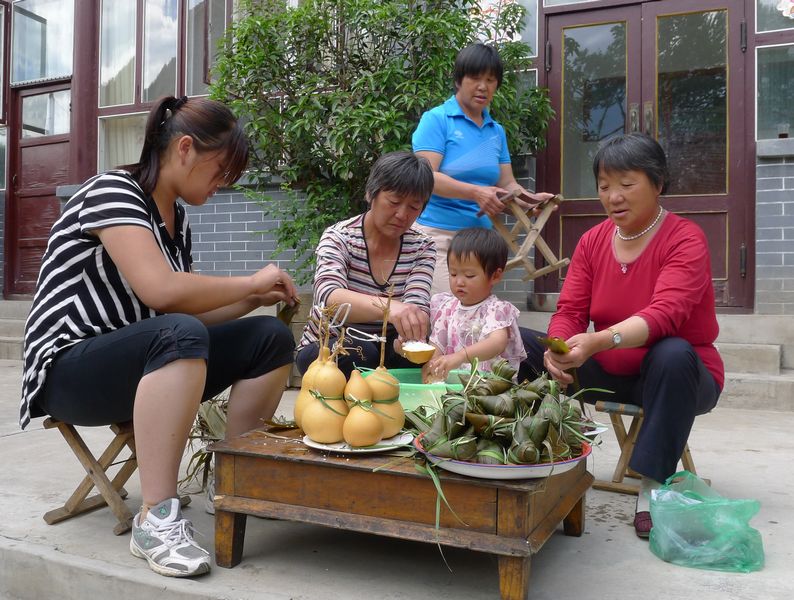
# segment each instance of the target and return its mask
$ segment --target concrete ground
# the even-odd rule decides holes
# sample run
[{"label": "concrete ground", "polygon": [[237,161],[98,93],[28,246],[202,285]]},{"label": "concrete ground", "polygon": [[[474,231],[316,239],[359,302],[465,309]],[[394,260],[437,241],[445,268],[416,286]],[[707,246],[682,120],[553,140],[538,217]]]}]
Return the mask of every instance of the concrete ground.
[{"label": "concrete ground", "polygon": [[[424,600],[428,598],[485,599],[499,598],[496,558],[471,551],[444,548],[447,567],[436,546],[280,521],[249,518],[242,564],[231,570],[214,567],[210,574],[190,581],[157,576],[128,551],[129,534],[117,537],[112,534],[114,519],[107,508],[52,526],[45,525],[41,515],[63,502],[84,473],[57,432],[43,430],[38,419],[23,433],[17,427],[21,362],[0,360],[0,600],[165,598],[182,600],[225,599],[346,600],[362,598],[384,600]],[[794,413],[722,408],[697,419],[690,443],[696,467],[726,497],[759,499],[762,510],[750,523],[762,533],[766,557],[765,569],[746,575],[684,568],[663,562],[649,551],[648,542],[635,537],[632,525],[634,497],[593,490],[587,493],[586,533],[580,538],[565,537],[560,528],[531,562],[530,598],[534,600],[603,599],[641,597],[647,600],[696,599],[701,600],[785,599],[794,595],[794,518],[794,476],[789,463],[794,455]],[[589,468],[598,478],[609,478],[617,456],[617,445],[609,431],[589,461]],[[212,552],[214,519],[203,511],[203,496],[197,495],[185,512],[200,532],[199,541]],[[83,429],[90,446],[108,440],[103,428]],[[141,502],[136,475],[128,486],[131,509]],[[287,391],[280,410],[289,415],[295,391]]]}]

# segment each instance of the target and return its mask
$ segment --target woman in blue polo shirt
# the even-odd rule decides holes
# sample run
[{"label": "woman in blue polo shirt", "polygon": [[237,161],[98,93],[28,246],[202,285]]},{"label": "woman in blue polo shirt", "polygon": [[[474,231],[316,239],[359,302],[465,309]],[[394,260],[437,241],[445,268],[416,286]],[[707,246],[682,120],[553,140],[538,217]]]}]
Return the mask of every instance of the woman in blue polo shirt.
[{"label": "woman in blue polo shirt", "polygon": [[[450,290],[446,258],[450,240],[457,230],[470,227],[492,227],[491,219],[505,209],[499,196],[515,189],[525,191],[516,181],[512,173],[511,160],[503,127],[491,118],[488,107],[502,81],[503,65],[496,49],[481,43],[475,43],[461,50],[457,56],[454,69],[455,94],[442,104],[424,113],[412,138],[413,152],[428,159],[434,171],[434,189],[428,204],[415,224],[435,241],[437,254],[432,293]],[[527,192],[532,199],[539,201],[551,198],[552,194]]]}]

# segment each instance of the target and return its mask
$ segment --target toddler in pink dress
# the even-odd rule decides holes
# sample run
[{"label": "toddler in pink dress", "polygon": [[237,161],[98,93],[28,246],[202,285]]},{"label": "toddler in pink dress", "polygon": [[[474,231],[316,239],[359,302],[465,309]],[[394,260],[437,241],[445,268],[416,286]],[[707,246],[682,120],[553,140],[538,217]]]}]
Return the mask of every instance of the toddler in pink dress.
[{"label": "toddler in pink dress", "polygon": [[451,241],[447,257],[451,293],[445,292],[432,296],[430,311],[432,330],[429,341],[436,347],[436,354],[423,367],[423,382],[444,381],[449,372],[456,369],[468,369],[475,357],[479,360],[478,370],[489,371],[493,361],[503,357],[517,370],[526,353],[521,337],[518,323],[519,311],[512,303],[501,300],[491,293],[493,286],[501,279],[507,262],[508,250],[507,244],[495,230],[481,228],[471,228],[458,231]]}]

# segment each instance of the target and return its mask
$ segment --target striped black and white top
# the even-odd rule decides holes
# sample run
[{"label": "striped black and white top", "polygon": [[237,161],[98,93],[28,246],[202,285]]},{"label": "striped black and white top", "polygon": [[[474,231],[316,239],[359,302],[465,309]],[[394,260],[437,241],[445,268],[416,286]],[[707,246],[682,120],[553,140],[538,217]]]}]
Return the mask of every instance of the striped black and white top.
[{"label": "striped black and white top", "polygon": [[[337,289],[344,289],[375,296],[386,297],[390,287],[393,283],[393,299],[419,306],[429,314],[430,292],[436,257],[435,245],[432,239],[422,232],[412,228],[402,235],[398,258],[392,271],[385,279],[388,283],[384,285],[378,283],[371,272],[366,239],[363,230],[365,213],[329,226],[322,235],[316,251],[317,260],[315,273],[313,307],[309,320],[298,345],[298,349],[318,340],[319,303],[327,304],[330,293]],[[382,322],[355,323],[355,329],[369,333],[381,334]],[[389,324],[389,334],[394,332],[393,325]]]},{"label": "striped black and white top", "polygon": [[25,326],[23,384],[20,411],[20,426],[25,429],[32,417],[44,416],[33,400],[42,388],[50,366],[59,352],[87,338],[109,332],[158,314],[139,299],[114,264],[97,236],[90,233],[103,228],[124,225],[140,226],[150,230],[168,263],[174,271],[188,272],[192,269],[190,231],[184,208],[176,204],[176,234],[174,239],[167,233],[154,200],[146,195],[129,174],[123,171],[111,171],[91,178],[68,201],[61,216],[53,226],[42,262],[32,307]]}]

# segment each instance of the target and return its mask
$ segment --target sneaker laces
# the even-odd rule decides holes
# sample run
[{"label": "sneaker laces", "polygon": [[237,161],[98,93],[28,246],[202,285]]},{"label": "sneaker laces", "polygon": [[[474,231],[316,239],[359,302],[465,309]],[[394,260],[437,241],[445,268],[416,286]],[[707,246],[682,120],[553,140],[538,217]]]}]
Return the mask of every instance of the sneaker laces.
[{"label": "sneaker laces", "polygon": [[169,548],[181,544],[186,543],[197,547],[198,545],[193,538],[193,534],[204,535],[194,528],[191,521],[183,518],[171,523],[167,523],[159,526],[152,524],[156,531],[163,536],[163,540]]}]

